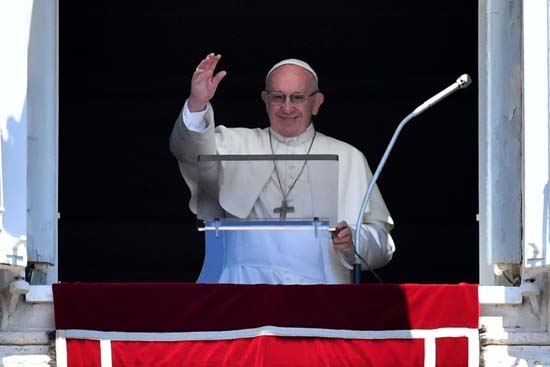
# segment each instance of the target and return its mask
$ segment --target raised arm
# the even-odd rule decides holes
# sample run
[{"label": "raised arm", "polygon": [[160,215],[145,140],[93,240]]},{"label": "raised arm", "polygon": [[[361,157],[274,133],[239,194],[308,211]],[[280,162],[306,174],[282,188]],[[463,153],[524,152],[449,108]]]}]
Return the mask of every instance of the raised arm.
[{"label": "raised arm", "polygon": [[[199,166],[197,160],[197,155],[216,154],[216,147],[213,123],[207,125],[207,121],[213,122],[213,114],[211,110],[203,113],[193,113],[206,110],[207,104],[213,97],[220,82],[226,74],[225,70],[214,74],[215,69],[221,56],[211,53],[200,62],[192,76],[190,97],[187,101],[187,107],[183,108],[175,124],[170,137],[170,149],[173,155],[177,158],[180,171],[191,192],[190,208],[193,213],[197,213],[198,197],[202,189],[211,193],[210,197],[217,197],[217,167],[210,167],[212,171],[202,172],[201,187],[199,187]],[[218,204],[216,199],[212,204],[212,209]]]}]

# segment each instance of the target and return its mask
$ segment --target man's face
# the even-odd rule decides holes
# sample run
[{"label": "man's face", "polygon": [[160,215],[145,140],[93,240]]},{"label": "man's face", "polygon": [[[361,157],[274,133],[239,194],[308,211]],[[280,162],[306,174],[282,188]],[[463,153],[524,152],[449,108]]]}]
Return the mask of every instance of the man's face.
[{"label": "man's face", "polygon": [[[294,137],[304,132],[307,128],[311,120],[312,116],[317,114],[324,99],[323,95],[319,92],[313,94],[316,90],[316,86],[314,78],[312,74],[306,70],[296,65],[283,65],[274,70],[271,74],[267,87],[267,91],[262,92],[262,98],[265,104],[272,130],[285,137]],[[306,98],[301,102],[302,97]],[[296,96],[291,99],[291,95]]]}]

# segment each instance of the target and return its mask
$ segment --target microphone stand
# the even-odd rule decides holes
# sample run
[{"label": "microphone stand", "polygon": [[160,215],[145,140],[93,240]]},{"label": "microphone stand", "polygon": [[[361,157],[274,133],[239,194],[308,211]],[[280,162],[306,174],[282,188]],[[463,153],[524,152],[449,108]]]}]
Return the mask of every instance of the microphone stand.
[{"label": "microphone stand", "polygon": [[471,79],[469,75],[463,74],[451,85],[424,102],[402,120],[394,133],[374,174],[372,179],[369,184],[360,209],[356,225],[355,234],[355,240],[353,244],[355,257],[352,271],[354,284],[359,284],[361,275],[361,261],[363,260],[368,270],[372,270],[368,264],[368,257],[364,259],[358,254],[355,242],[360,242],[360,232],[362,221],[368,202],[371,193],[390,153],[396,141],[398,136],[403,128],[411,119],[415,117],[458,90],[468,87],[471,83]]}]

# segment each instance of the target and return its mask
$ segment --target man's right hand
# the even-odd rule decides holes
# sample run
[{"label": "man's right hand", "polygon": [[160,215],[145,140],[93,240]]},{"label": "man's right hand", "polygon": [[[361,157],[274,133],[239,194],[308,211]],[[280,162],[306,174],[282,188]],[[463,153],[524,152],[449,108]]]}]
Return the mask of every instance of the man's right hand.
[{"label": "man's right hand", "polygon": [[226,71],[221,71],[214,75],[214,72],[221,55],[216,55],[213,53],[209,53],[198,65],[192,77],[191,84],[191,92],[188,101],[188,107],[191,112],[196,112],[203,111],[209,101],[213,98],[219,83],[226,75]]}]

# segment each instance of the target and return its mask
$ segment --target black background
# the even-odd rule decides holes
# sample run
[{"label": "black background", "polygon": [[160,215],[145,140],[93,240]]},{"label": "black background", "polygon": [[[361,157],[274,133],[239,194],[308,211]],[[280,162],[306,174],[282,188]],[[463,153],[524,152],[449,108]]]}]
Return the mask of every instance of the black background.
[{"label": "black background", "polygon": [[[204,242],[188,209],[189,192],[168,149],[168,137],[189,90],[190,77],[198,62],[210,51],[223,54],[219,67],[228,72],[213,101],[217,122],[230,126],[268,126],[267,118],[260,95],[268,68],[285,57],[305,59],[317,72],[326,101],[314,123],[319,131],[350,143],[364,152],[374,172],[399,122],[418,105],[456,80],[463,72],[472,75],[472,86],[449,97],[412,121],[403,129],[378,182],[396,224],[393,234],[397,249],[392,263],[377,272],[385,282],[452,283],[478,281],[478,213],[477,46],[477,1],[383,1],[371,2],[288,2],[216,1],[202,2],[172,1],[60,2],[60,190],[59,279],[66,281],[195,281],[201,268]],[[363,282],[375,281],[370,274],[364,274]]]}]

